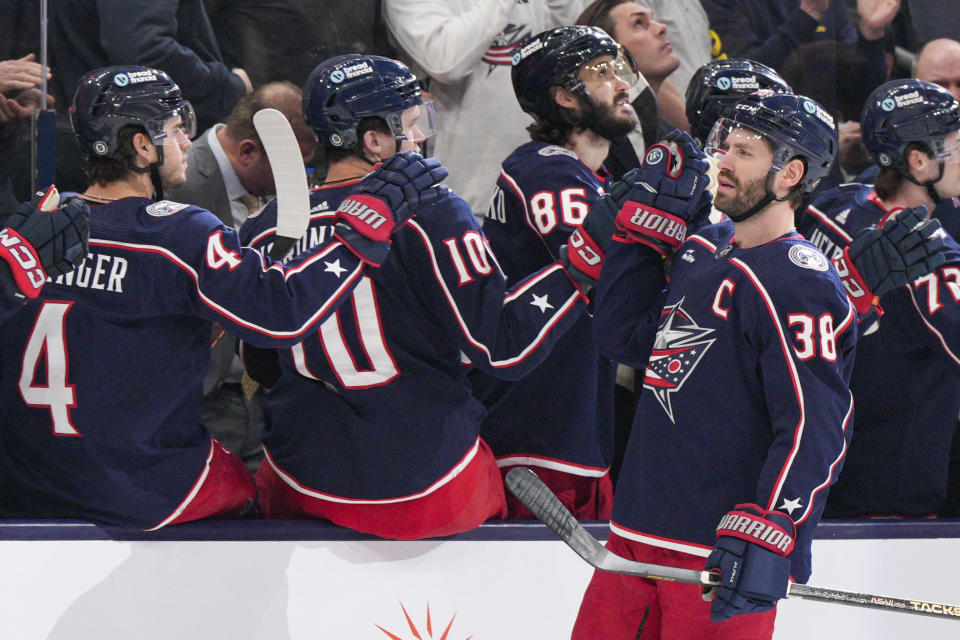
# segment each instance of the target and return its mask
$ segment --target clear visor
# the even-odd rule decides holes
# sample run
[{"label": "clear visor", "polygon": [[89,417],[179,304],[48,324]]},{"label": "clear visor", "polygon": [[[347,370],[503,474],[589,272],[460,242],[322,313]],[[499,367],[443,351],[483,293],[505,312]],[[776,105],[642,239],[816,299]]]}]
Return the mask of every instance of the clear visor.
[{"label": "clear visor", "polygon": [[613,59],[598,59],[587,63],[581,69],[581,77],[584,81],[595,80],[606,81],[615,78],[627,84],[628,88],[635,86],[640,77],[634,69],[629,58],[620,47],[617,57]]},{"label": "clear visor", "polygon": [[[770,140],[762,133],[747,125],[725,118],[720,118],[714,125],[704,144],[703,149],[707,155],[717,157],[730,153],[738,157],[750,157],[769,158],[773,161],[773,155]],[[774,162],[771,167],[770,171],[778,171],[782,168]]]},{"label": "clear visor", "polygon": [[[432,101],[424,99],[421,104],[406,109],[399,116],[401,134],[397,137],[411,142],[420,143],[433,136],[436,132],[435,113]],[[396,125],[393,130],[396,131]]]},{"label": "clear visor", "polygon": [[153,143],[157,145],[162,145],[165,139],[169,138],[176,143],[181,144],[195,137],[197,130],[197,122],[194,110],[189,102],[184,101],[179,107],[146,123],[146,128]]}]

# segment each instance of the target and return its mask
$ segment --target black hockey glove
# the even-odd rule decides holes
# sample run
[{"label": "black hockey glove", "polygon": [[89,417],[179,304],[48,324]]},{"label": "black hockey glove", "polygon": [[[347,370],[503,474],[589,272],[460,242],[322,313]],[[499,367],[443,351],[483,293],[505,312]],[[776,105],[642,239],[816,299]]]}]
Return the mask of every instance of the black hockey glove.
[{"label": "black hockey glove", "polygon": [[945,262],[943,234],[939,221],[927,218],[926,206],[903,210],[899,215],[885,222],[882,227],[871,226],[859,232],[840,257],[836,258],[833,262],[858,313],[863,316],[876,306],[880,296],[930,273]]},{"label": "black hockey glove", "polygon": [[392,233],[403,225],[420,207],[433,203],[448,192],[448,187],[437,184],[449,176],[446,168],[433,158],[424,158],[411,150],[394,154],[360,183],[357,192],[343,200],[335,215],[335,235],[362,260],[374,266],[380,266],[388,254]]},{"label": "black hockey glove", "polygon": [[688,225],[699,228],[709,215],[713,196],[706,189],[709,182],[707,174],[709,167],[706,157],[689,135],[674,129],[662,142],[649,147],[641,167],[624,174],[623,181],[631,185],[627,200],[617,215],[616,226],[620,233],[618,239],[625,242],[637,242],[649,246],[666,258],[685,240]]},{"label": "black hockey glove", "polygon": [[37,193],[32,202],[21,204],[16,211],[5,220],[6,228],[0,230],[0,257],[6,262],[10,273],[2,278],[4,289],[18,297],[34,298],[38,295],[48,276],[53,278],[71,271],[86,256],[89,233],[89,208],[80,198],[70,198],[61,207],[56,189],[52,186],[44,193]]},{"label": "black hockey glove", "polygon": [[796,532],[795,524],[786,514],[776,511],[765,511],[756,504],[740,504],[722,518],[716,530],[717,541],[705,564],[705,570],[719,573],[722,582],[709,593],[713,596],[710,619],[715,622],[720,622],[738,614],[767,611],[775,607],[777,600],[786,596],[790,573],[790,562],[787,557],[793,549]]},{"label": "black hockey glove", "polygon": [[618,213],[625,201],[630,188],[628,184],[619,181],[612,184],[609,192],[599,198],[592,204],[588,213],[581,225],[570,235],[567,245],[561,246],[560,251],[562,264],[572,278],[585,287],[593,287],[599,278],[603,260],[613,241],[613,236],[616,230],[615,221]]}]

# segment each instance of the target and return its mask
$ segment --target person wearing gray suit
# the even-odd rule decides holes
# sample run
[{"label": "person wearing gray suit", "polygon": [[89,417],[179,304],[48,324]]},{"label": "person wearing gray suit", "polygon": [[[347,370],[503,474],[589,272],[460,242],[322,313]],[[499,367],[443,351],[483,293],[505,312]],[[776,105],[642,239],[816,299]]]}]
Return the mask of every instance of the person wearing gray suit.
[{"label": "person wearing gray suit", "polygon": [[[305,164],[311,160],[317,145],[317,139],[303,120],[300,89],[288,82],[277,82],[264,85],[241,99],[234,108],[225,124],[216,124],[196,138],[187,153],[187,179],[182,186],[168,190],[167,196],[170,200],[196,205],[215,213],[225,225],[238,229],[247,216],[259,209],[274,193],[274,184],[269,162],[253,123],[253,115],[262,108],[275,108],[285,115],[292,124]],[[204,401],[202,422],[222,444],[242,459],[253,473],[262,458],[260,436],[263,426],[263,391],[246,375],[236,353],[237,339],[215,324],[211,340],[212,348],[210,368],[204,382]]]}]

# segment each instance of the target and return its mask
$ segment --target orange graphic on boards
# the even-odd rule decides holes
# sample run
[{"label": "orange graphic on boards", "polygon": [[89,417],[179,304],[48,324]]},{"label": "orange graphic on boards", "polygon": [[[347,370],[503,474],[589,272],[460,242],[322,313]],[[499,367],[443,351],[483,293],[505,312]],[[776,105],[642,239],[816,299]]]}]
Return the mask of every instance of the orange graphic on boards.
[{"label": "orange graphic on boards", "polygon": [[[429,603],[427,603],[426,612],[426,620],[425,635],[420,633],[401,601],[400,606],[403,613],[413,640],[453,640],[449,636],[456,614],[449,621],[440,636],[435,638],[433,631]],[[374,625],[381,631],[392,640],[408,640],[404,637],[396,634],[378,625]],[[470,640],[474,637],[471,635],[463,640]]]}]

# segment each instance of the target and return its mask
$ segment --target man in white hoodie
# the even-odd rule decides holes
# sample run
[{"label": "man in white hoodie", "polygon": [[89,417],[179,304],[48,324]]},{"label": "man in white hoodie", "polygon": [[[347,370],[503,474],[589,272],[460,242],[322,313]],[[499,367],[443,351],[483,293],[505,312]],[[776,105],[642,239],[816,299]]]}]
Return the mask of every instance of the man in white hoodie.
[{"label": "man in white hoodie", "polygon": [[519,108],[511,82],[511,66],[515,46],[527,38],[555,26],[572,25],[587,3],[583,0],[383,0],[383,9],[386,26],[408,59],[431,77],[427,88],[432,94],[440,117],[431,155],[436,156],[450,171],[449,186],[469,203],[475,213],[485,212],[493,193],[500,163],[514,149],[528,140],[525,129],[533,120]]}]

